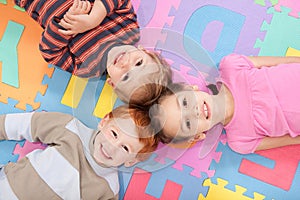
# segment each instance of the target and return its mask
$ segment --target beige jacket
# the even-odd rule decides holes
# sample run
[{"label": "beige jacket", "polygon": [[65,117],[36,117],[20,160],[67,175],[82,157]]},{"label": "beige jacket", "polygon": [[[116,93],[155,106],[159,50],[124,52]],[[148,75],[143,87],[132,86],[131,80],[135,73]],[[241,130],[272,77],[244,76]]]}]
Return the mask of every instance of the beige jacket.
[{"label": "beige jacket", "polygon": [[109,168],[103,168],[96,163],[90,153],[90,151],[96,131],[92,130],[85,126],[79,121],[70,115],[59,113],[47,112],[35,113],[9,114],[0,116],[0,140],[6,139],[11,140],[19,140],[24,138],[29,141],[39,141],[49,146],[44,150],[35,150],[16,163],[9,163],[0,170],[0,200],[17,199],[38,199],[64,199],[77,200],[84,199],[88,200],[99,199],[117,199],[119,188],[118,176],[117,169]]}]

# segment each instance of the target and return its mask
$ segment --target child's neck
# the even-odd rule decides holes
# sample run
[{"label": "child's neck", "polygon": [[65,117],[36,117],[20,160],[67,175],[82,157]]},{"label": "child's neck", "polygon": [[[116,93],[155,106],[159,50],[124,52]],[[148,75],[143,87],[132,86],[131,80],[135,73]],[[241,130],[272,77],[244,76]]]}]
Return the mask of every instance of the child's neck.
[{"label": "child's neck", "polygon": [[222,120],[223,125],[227,125],[231,120],[234,114],[234,100],[232,94],[228,88],[223,83],[218,94],[219,98],[218,96],[220,102],[217,102],[223,106],[224,107],[220,109],[224,111],[224,115],[223,122]]}]

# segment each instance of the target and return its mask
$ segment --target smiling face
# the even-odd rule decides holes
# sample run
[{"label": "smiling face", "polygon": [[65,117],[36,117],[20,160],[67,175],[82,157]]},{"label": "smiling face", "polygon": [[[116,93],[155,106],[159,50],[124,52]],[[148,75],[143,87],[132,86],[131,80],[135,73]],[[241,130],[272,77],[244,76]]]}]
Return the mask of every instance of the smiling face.
[{"label": "smiling face", "polygon": [[[112,87],[116,87],[117,84],[122,81],[126,81],[130,80],[132,75],[135,76],[142,76],[146,73],[156,71],[158,71],[158,66],[151,57],[151,56],[146,53],[142,48],[137,48],[131,45],[121,45],[123,46],[113,47],[108,54],[107,67],[107,71],[110,76],[107,81]],[[133,69],[137,68],[134,73],[129,74],[128,72]],[[146,67],[151,69],[147,69],[145,72]]]},{"label": "smiling face", "polygon": [[214,115],[213,110],[214,109],[212,96],[205,92],[189,90],[176,93],[176,95],[171,95],[164,98],[161,103],[162,108],[164,113],[164,117],[163,132],[169,136],[176,138],[194,139],[195,135],[199,139],[203,139],[205,136],[203,132],[207,131],[213,126],[215,122],[213,120]]},{"label": "smiling face", "polygon": [[[99,126],[100,130],[97,134],[94,141],[93,156],[96,162],[107,167],[116,167],[124,164],[124,166],[129,167],[140,161],[136,157],[138,153],[144,146],[139,140],[135,127],[131,119],[117,119],[109,120],[107,117],[102,119]],[[122,129],[119,129],[120,125],[122,125]]]}]

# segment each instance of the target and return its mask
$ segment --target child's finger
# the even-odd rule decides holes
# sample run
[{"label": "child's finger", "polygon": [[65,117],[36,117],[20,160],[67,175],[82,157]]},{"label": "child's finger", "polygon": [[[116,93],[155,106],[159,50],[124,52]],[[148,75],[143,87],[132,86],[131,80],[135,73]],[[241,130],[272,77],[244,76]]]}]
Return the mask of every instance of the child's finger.
[{"label": "child's finger", "polygon": [[74,0],[72,7],[75,9],[77,8],[80,0]]},{"label": "child's finger", "polygon": [[91,9],[91,3],[88,1],[86,1],[87,3],[86,2],[87,6],[86,12],[89,12]]},{"label": "child's finger", "polygon": [[66,29],[69,29],[73,26],[64,19],[62,19],[59,24],[61,26]]},{"label": "child's finger", "polygon": [[77,16],[72,14],[68,12],[64,15],[64,19],[68,24],[72,25],[74,22],[74,20],[75,22],[77,18],[75,17]]},{"label": "child's finger", "polygon": [[89,1],[83,1],[82,11],[85,13],[89,12],[89,10],[90,6]]},{"label": "child's finger", "polygon": [[60,29],[58,30],[59,32],[60,33],[67,36],[73,36],[74,34],[74,32],[70,30],[66,30]]},{"label": "child's finger", "polygon": [[78,7],[77,8],[78,10],[82,10],[83,5],[83,1],[79,0]]}]

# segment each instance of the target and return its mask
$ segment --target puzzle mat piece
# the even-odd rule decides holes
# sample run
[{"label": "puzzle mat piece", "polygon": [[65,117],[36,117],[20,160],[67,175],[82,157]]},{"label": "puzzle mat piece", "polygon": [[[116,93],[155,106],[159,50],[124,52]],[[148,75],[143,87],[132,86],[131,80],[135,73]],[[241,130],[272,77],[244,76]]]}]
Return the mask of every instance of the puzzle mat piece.
[{"label": "puzzle mat piece", "polygon": [[[38,49],[39,41],[42,30],[35,21],[30,18],[26,13],[14,8],[12,1],[8,1],[7,4],[0,4],[0,38],[4,38],[5,40],[11,36],[15,40],[16,33],[14,31],[18,31],[21,35],[20,39],[16,44],[18,46],[9,46],[5,48],[5,53],[1,47],[0,54],[3,55],[8,55],[11,51],[11,57],[16,57],[19,65],[15,67],[11,66],[7,66],[6,62],[2,63],[2,73],[8,73],[7,70],[11,73],[15,73],[11,79],[18,79],[19,88],[0,82],[0,101],[4,103],[8,103],[8,98],[16,99],[18,102],[15,107],[23,110],[27,110],[27,105],[31,105],[32,109],[36,109],[40,106],[39,102],[35,102],[34,98],[38,92],[45,93],[47,86],[41,84],[44,75],[51,76],[54,69],[49,69],[47,64],[42,58]],[[2,39],[0,45],[3,45],[7,42]],[[10,72],[13,68],[17,69],[18,71]],[[25,30],[20,29],[16,29],[16,27],[23,27]],[[14,30],[13,32],[8,33],[7,30]],[[17,55],[14,53],[17,48]],[[36,37],[36,41],[32,39]]]},{"label": "puzzle mat piece", "polygon": [[[205,194],[207,193],[207,188],[202,187],[202,182],[207,178],[206,174],[201,174],[201,178],[196,177],[190,175],[192,168],[183,165],[183,170],[181,171],[175,169],[171,166],[173,161],[167,159],[167,163],[163,165],[154,161],[155,155],[153,154],[147,162],[146,160],[147,166],[142,166],[145,171],[151,172],[151,177],[148,183],[145,193],[154,197],[157,198],[161,197],[166,183],[168,180],[178,184],[182,186],[181,194],[179,199],[185,200],[186,199],[196,199],[200,193]],[[127,173],[123,171],[120,177],[120,181],[123,186],[124,190],[120,195],[121,199],[123,198],[124,192],[127,188],[133,175],[134,170],[136,167],[141,168],[138,163],[138,165],[131,169],[131,172]],[[121,170],[125,168],[124,167],[119,169]]]},{"label": "puzzle mat piece", "polygon": [[259,165],[261,164],[245,159],[243,159],[240,166],[239,172],[265,182],[273,185],[284,190],[289,191],[291,186],[297,169],[299,164],[300,158],[300,145],[293,145],[275,149],[256,152],[260,155],[275,161],[275,165],[272,169]]},{"label": "puzzle mat piece", "polygon": [[182,0],[162,1],[155,0],[153,1],[137,0],[133,0],[133,5],[136,11],[139,22],[141,28],[150,27],[162,28],[165,24],[166,23],[171,25],[174,17],[169,14],[169,11],[171,10],[177,9],[181,1]]},{"label": "puzzle mat piece", "polygon": [[299,2],[298,2],[294,0],[278,0],[278,2],[274,7],[276,11],[281,12],[281,7],[286,7],[291,9],[291,11],[287,14],[290,16],[297,18],[299,18],[300,6]]},{"label": "puzzle mat piece", "polygon": [[1,142],[0,140],[0,164],[7,164],[9,162],[15,162],[17,161],[19,156],[18,155],[14,155],[13,152],[14,149],[17,144],[20,145],[21,145],[25,142],[23,141],[6,140],[2,140]]},{"label": "puzzle mat piece", "polygon": [[[4,103],[0,102],[0,114],[15,113],[21,113],[26,112],[23,110],[21,110],[15,107],[16,104],[18,104],[18,101],[13,99],[8,98],[7,101],[7,103]],[[28,105],[26,105],[26,111],[30,111],[31,109],[32,111],[32,107]]]},{"label": "puzzle mat piece", "polygon": [[285,7],[281,7],[281,12],[275,11],[273,7],[268,9],[268,13],[274,14],[271,23],[264,22],[262,26],[262,30],[267,32],[263,42],[258,39],[255,44],[255,46],[260,48],[259,56],[260,55],[284,56],[288,47],[292,47],[300,50],[300,19],[295,18],[288,15],[290,9]]},{"label": "puzzle mat piece", "polygon": [[[280,199],[287,199],[291,198],[296,195],[298,188],[293,186],[299,184],[300,177],[296,175],[299,174],[299,167],[297,170],[294,180],[292,187],[289,191],[285,191],[280,188],[274,186],[266,183],[254,178],[241,173],[239,171],[242,159],[246,159],[253,162],[258,163],[266,168],[273,169],[275,165],[275,161],[261,156],[257,154],[252,154],[244,155],[233,152],[228,146],[223,144],[219,143],[217,150],[222,152],[222,156],[219,163],[212,161],[211,165],[211,169],[215,169],[215,176],[211,178],[212,182],[216,184],[216,178],[221,178],[226,180],[230,180],[229,184],[225,187],[231,190],[234,190],[235,185],[239,185],[248,189],[243,195],[253,198],[253,193],[257,192],[266,196],[266,199],[273,199],[271,198]],[[289,152],[285,152],[288,154]]]},{"label": "puzzle mat piece", "polygon": [[267,6],[265,5],[271,3],[271,6],[273,6],[277,4],[278,2],[278,0],[272,0],[268,1],[264,0],[255,0],[255,3],[260,5],[263,6]]},{"label": "puzzle mat piece", "polygon": [[[252,0],[240,1],[228,1],[214,0],[209,2],[209,5],[205,2],[198,0],[195,1],[183,2],[182,1],[176,13],[172,13],[175,17],[171,26],[166,25],[166,28],[174,30],[196,41],[201,46],[208,50],[211,57],[217,64],[220,61],[222,57],[232,52],[241,53],[249,55],[257,55],[259,51],[253,47],[257,38],[264,38],[265,33],[260,31],[260,27],[263,21],[271,21],[272,15],[266,13],[267,8],[256,4]],[[173,46],[174,44],[186,50],[190,57],[201,63],[203,55],[199,57],[198,52],[193,49],[189,50],[189,47],[175,40],[167,35],[167,40],[163,43],[158,43],[159,47]],[[163,56],[175,60],[174,56],[174,52],[168,53],[163,52]],[[184,59],[189,60],[188,56]],[[186,65],[187,63],[178,62]],[[172,50],[176,48],[168,48]],[[194,70],[195,73],[198,70]]]},{"label": "puzzle mat piece", "polygon": [[29,153],[36,149],[42,149],[42,150],[46,148],[47,146],[39,142],[30,142],[26,140],[25,141],[24,143],[20,145],[21,144],[16,144],[14,149],[13,152],[14,155],[18,155],[18,160],[22,159],[24,157]]},{"label": "puzzle mat piece", "polygon": [[156,151],[157,156],[154,161],[156,161],[163,164],[166,158],[167,159],[174,160],[175,163],[171,166],[174,168],[180,171],[182,171],[184,166],[187,166],[192,168],[191,174],[190,175],[200,178],[203,173],[206,173],[208,177],[212,177],[214,174],[214,170],[210,170],[209,167],[212,160],[219,162],[219,160],[221,156],[221,152],[215,152],[215,151],[217,147],[216,145],[211,152],[204,158],[203,159],[199,159],[199,149],[201,148],[202,142],[196,142],[192,147],[188,148],[176,148],[166,145],[161,144],[158,146],[158,150]]},{"label": "puzzle mat piece", "polygon": [[126,200],[139,199],[158,200],[156,199],[164,200],[175,199],[179,199],[180,194],[182,190],[182,186],[178,184],[168,180],[166,181],[162,195],[158,198],[156,198],[150,195],[145,193],[146,188],[149,181],[151,177],[151,173],[143,170],[141,169],[135,169],[134,173],[131,179],[128,187],[126,191],[125,195],[123,199]]},{"label": "puzzle mat piece", "polygon": [[238,185],[235,186],[235,191],[232,191],[225,188],[225,187],[228,183],[228,181],[218,178],[217,181],[218,184],[213,184],[210,179],[206,179],[203,184],[205,186],[209,186],[209,191],[205,198],[201,193],[199,196],[198,200],[210,200],[221,199],[240,200],[249,200],[253,199],[258,200],[262,200],[266,197],[265,196],[258,193],[254,192],[254,198],[250,198],[246,196],[244,196],[244,193],[247,189]]},{"label": "puzzle mat piece", "polygon": [[197,199],[198,195],[201,194],[207,195],[207,188],[202,186],[203,181],[207,178],[206,174],[201,174],[201,178],[196,177],[190,175],[193,169],[189,167],[185,166],[183,166],[183,170],[181,171],[177,170],[172,167],[163,168],[163,169],[152,172],[152,174],[151,178],[148,183],[148,186],[146,190],[146,193],[158,198],[160,197],[163,191],[162,185],[163,187],[168,180],[169,180],[178,184],[182,185],[182,189],[179,200],[193,199]]},{"label": "puzzle mat piece", "polygon": [[119,167],[119,173],[120,191],[119,193],[120,199],[123,199],[123,196],[127,188],[131,178],[135,169],[136,168],[137,168],[150,172],[160,170],[165,170],[175,162],[169,159],[166,159],[164,163],[159,163],[155,161],[156,155],[157,157],[156,153],[153,153],[148,160],[141,162],[138,163],[132,167],[128,168],[127,168],[123,166]]},{"label": "puzzle mat piece", "polygon": [[39,94],[38,93],[35,100],[41,102],[41,107],[36,111],[57,111],[70,114],[74,116],[80,120],[86,125],[91,128],[96,128],[98,123],[98,119],[92,114],[96,103],[91,102],[91,99],[95,99],[98,92],[100,92],[102,88],[102,84],[99,84],[99,80],[97,81],[89,80],[83,93],[80,101],[77,108],[73,108],[62,104],[61,101],[70,80],[71,74],[67,72],[60,69],[56,68],[51,78],[45,76],[43,83],[48,85],[48,88],[45,95]]}]

